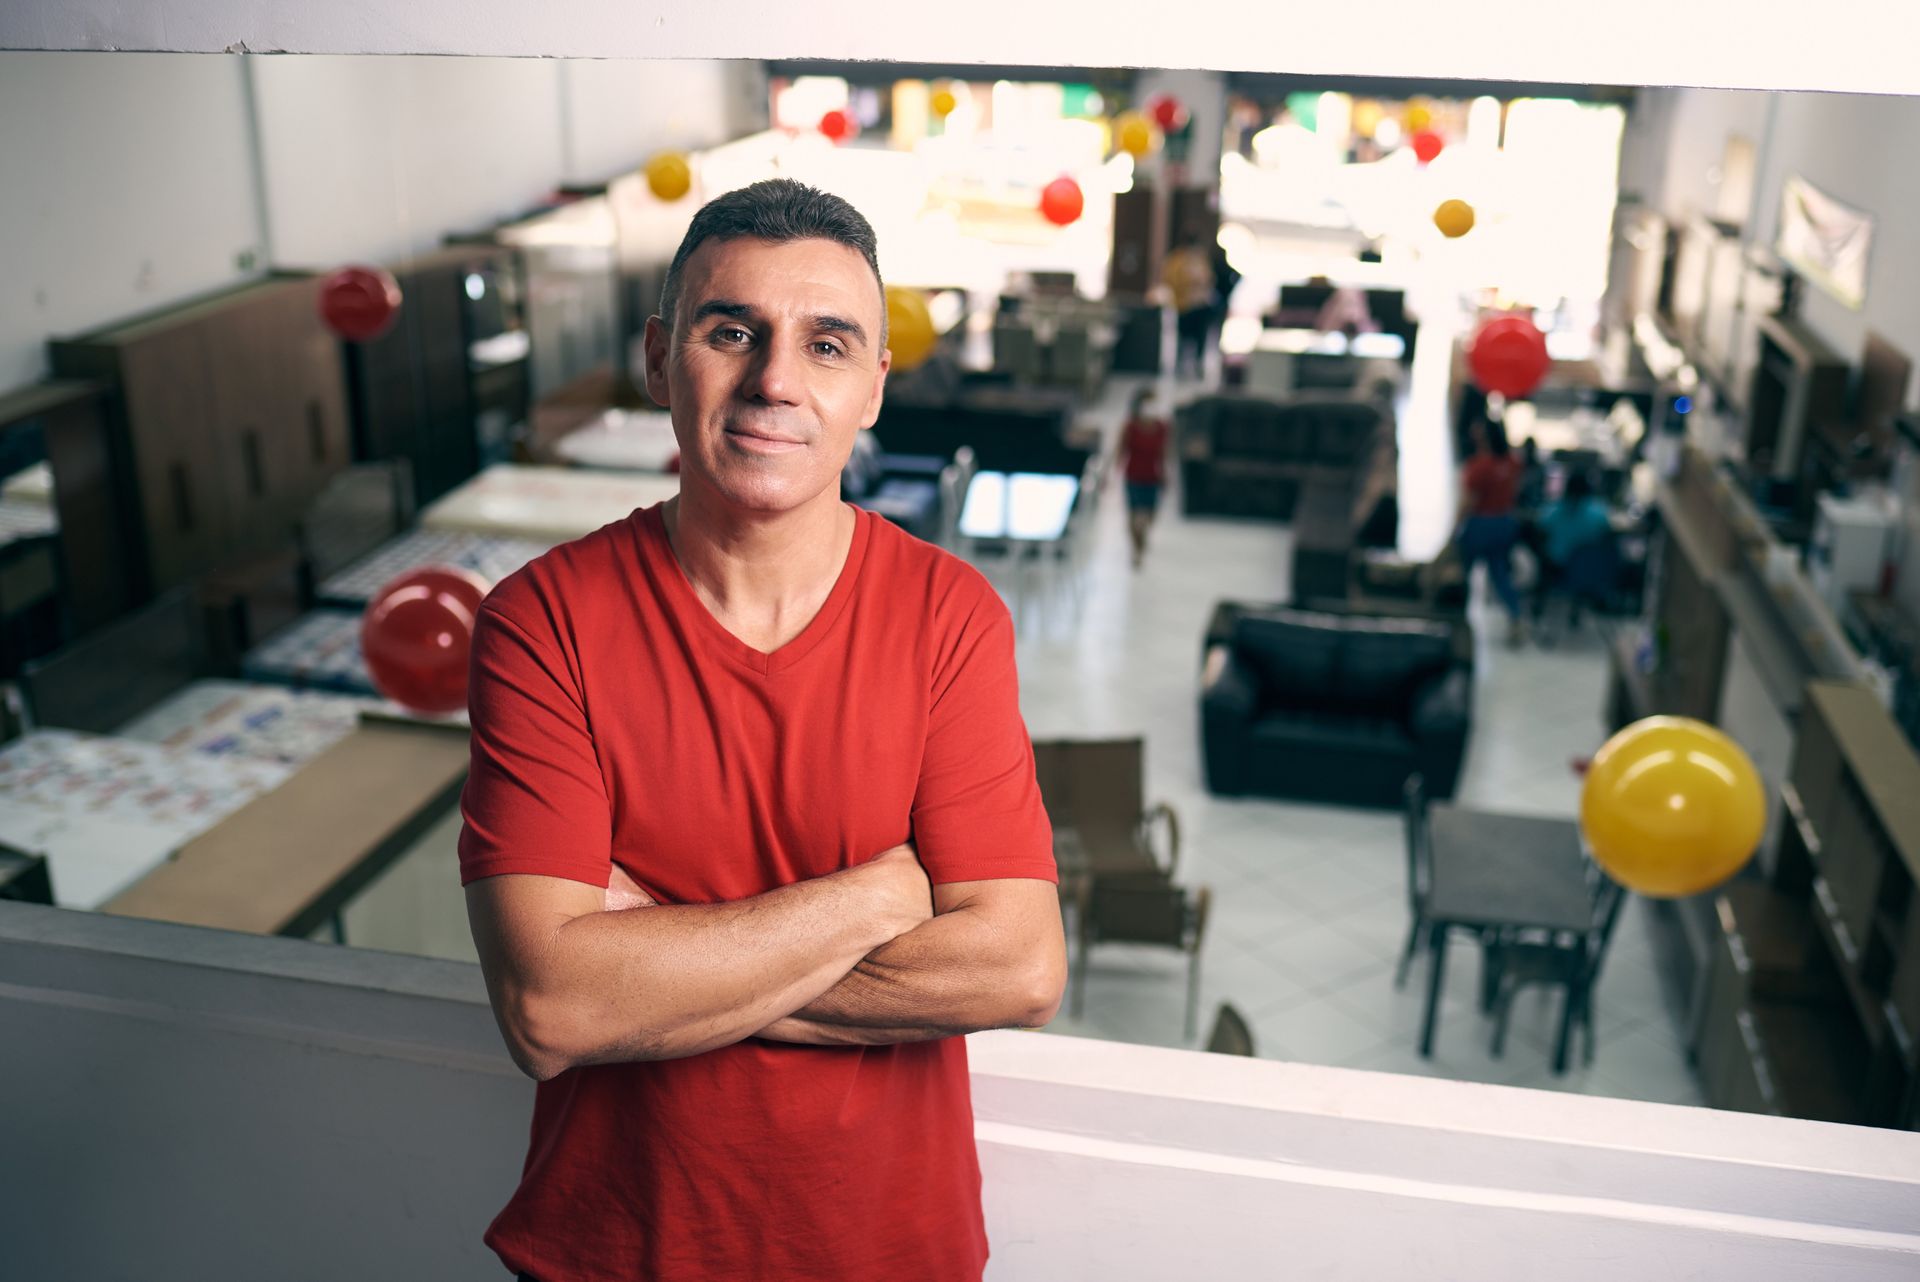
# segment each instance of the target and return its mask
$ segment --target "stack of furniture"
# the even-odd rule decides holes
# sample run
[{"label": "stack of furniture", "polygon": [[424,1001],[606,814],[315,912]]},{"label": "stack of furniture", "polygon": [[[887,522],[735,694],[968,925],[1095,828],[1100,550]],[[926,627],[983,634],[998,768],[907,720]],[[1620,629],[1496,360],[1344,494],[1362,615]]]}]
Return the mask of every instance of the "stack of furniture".
[{"label": "stack of furniture", "polygon": [[1408,775],[1421,774],[1432,796],[1452,797],[1462,765],[1472,714],[1473,643],[1470,627],[1460,618],[1362,614],[1328,608],[1311,610],[1224,602],[1217,608],[1207,631],[1200,704],[1208,789],[1224,795],[1260,794],[1366,806],[1398,807]]},{"label": "stack of furniture", "polygon": [[[1645,620],[1606,628],[1611,679],[1605,716],[1613,729],[1651,715],[1680,715],[1722,725],[1730,716],[1779,727],[1757,747],[1747,738],[1764,777],[1777,781],[1786,773],[1786,739],[1802,720],[1809,681],[1862,682],[1866,674],[1832,616],[1799,567],[1796,553],[1777,541],[1733,476],[1690,448],[1682,454],[1676,473],[1656,487],[1654,531],[1649,546]],[[1687,1021],[1697,1024],[1706,996],[1719,927],[1714,895],[1654,902],[1657,939],[1669,948],[1667,972],[1686,997]],[[1766,696],[1759,706],[1721,707],[1738,652]],[[1780,741],[1770,762],[1763,747],[1773,739]]]},{"label": "stack of furniture", "polygon": [[[1307,283],[1282,285],[1275,308],[1262,318],[1266,328],[1287,328],[1314,327],[1322,309],[1335,291],[1333,283]],[[1388,288],[1371,288],[1363,291],[1376,332],[1393,335],[1402,340],[1404,360],[1410,361],[1414,342],[1418,332],[1418,320],[1407,311],[1404,290]]]},{"label": "stack of furniture", "polygon": [[219,567],[293,544],[301,515],[332,474],[349,462],[349,439],[339,343],[318,319],[318,279],[274,277],[193,303],[50,344],[53,368],[60,376],[109,382],[117,486],[138,597],[166,590]]},{"label": "stack of furniture", "polygon": [[12,676],[25,661],[51,652],[72,632],[81,632],[114,618],[132,605],[134,591],[113,468],[113,436],[107,416],[106,385],[89,382],[43,382],[0,397],[0,535],[0,676]]},{"label": "stack of furniture", "polygon": [[408,460],[415,506],[427,504],[475,473],[483,464],[503,460],[508,435],[528,416],[528,343],[521,319],[517,259],[506,247],[471,243],[420,255],[391,267],[405,299],[390,331],[370,341],[343,344],[356,457],[362,460]]},{"label": "stack of furniture", "polygon": [[1920,761],[1875,696],[1864,687],[1816,681],[1809,685],[1792,766],[1780,793],[1790,822],[1783,824],[1771,878],[1732,882],[1716,899],[1716,947],[1708,993],[1693,1043],[1710,1104],[1719,1107],[1875,1126],[1920,1128],[1920,908],[1913,891],[1920,878]]},{"label": "stack of furniture", "polygon": [[948,398],[898,402],[888,398],[872,431],[885,454],[953,457],[962,446],[972,448],[981,469],[1009,472],[1052,472],[1077,474],[1085,467],[1086,447],[1070,440],[1073,416],[1081,401],[1072,393],[1056,389],[1024,388],[982,380],[966,380]]},{"label": "stack of furniture", "polygon": [[1397,532],[1387,507],[1396,501],[1398,457],[1392,422],[1377,404],[1353,400],[1276,400],[1255,396],[1221,395],[1200,398],[1180,408],[1177,415],[1184,514],[1252,517],[1293,523],[1295,597],[1345,597],[1358,553],[1369,541],[1392,546]]}]

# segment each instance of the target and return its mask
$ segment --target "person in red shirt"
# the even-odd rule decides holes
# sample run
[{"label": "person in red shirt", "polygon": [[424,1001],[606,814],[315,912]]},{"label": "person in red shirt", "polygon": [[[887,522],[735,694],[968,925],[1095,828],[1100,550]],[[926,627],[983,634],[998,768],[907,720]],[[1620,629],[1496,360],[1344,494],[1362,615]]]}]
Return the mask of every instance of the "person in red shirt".
[{"label": "person in red shirt", "polygon": [[1494,592],[1509,616],[1508,644],[1519,645],[1525,637],[1520,598],[1512,578],[1511,555],[1520,532],[1514,511],[1523,471],[1522,461],[1513,453],[1502,424],[1482,419],[1473,424],[1470,434],[1475,448],[1461,471],[1459,550],[1466,574],[1470,577],[1476,562],[1485,561]]},{"label": "person in red shirt", "polygon": [[857,433],[876,421],[888,366],[885,311],[870,225],[840,198],[774,179],[720,197],[695,214],[645,332],[647,392],[670,410],[682,457],[680,496],[555,549],[498,585],[479,613],[471,667],[472,771],[462,799],[461,874],[493,1009],[515,1062],[538,1082],[522,1181],[485,1236],[506,1267],[539,1282],[909,1279],[978,1282],[987,1258],[964,1032],[1045,1025],[1057,1008],[1066,970],[1050,834],[1019,709],[1011,616],[991,587],[968,565],[839,500],[838,479]]},{"label": "person in red shirt", "polygon": [[1133,551],[1133,564],[1137,569],[1142,563],[1149,533],[1165,484],[1170,431],[1165,419],[1148,413],[1153,393],[1143,389],[1135,394],[1120,436],[1117,452],[1125,486]]}]

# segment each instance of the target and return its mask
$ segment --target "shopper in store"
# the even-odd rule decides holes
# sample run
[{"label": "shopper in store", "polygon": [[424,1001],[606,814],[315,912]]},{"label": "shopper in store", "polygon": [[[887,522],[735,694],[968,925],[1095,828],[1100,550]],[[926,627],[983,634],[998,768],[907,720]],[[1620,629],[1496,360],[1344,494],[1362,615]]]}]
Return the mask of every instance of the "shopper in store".
[{"label": "shopper in store", "polygon": [[1522,462],[1511,448],[1502,424],[1482,417],[1469,430],[1475,448],[1461,470],[1459,548],[1465,573],[1470,577],[1476,563],[1486,563],[1489,581],[1509,620],[1507,644],[1517,647],[1525,638],[1526,625],[1522,615],[1520,598],[1512,578],[1512,553],[1519,533],[1514,511],[1522,474]]}]

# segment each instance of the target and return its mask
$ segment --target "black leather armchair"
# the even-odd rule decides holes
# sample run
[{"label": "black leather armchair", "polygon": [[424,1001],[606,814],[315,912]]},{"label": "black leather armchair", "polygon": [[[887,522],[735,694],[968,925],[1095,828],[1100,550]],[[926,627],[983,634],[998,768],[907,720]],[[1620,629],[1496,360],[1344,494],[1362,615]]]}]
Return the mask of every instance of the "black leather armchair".
[{"label": "black leather armchair", "polygon": [[1226,602],[1217,612],[1208,633],[1200,701],[1204,758],[1209,789],[1223,795],[1257,794],[1363,806],[1398,807],[1406,777],[1419,772],[1433,797],[1451,797],[1457,784],[1472,720],[1472,635],[1463,620],[1407,615],[1378,616],[1324,609],[1241,606]]}]

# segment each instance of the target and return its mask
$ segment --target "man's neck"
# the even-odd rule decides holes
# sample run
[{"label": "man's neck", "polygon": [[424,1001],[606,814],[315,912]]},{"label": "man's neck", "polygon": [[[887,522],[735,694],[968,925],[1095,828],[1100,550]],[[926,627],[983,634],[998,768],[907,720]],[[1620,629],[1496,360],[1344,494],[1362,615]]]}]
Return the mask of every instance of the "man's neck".
[{"label": "man's neck", "polygon": [[681,494],[665,506],[663,518],[669,542],[695,593],[727,630],[751,647],[770,653],[800,634],[826,601],[847,560],[857,523],[856,512],[831,491],[788,513],[741,513],[701,490],[683,488]]}]

